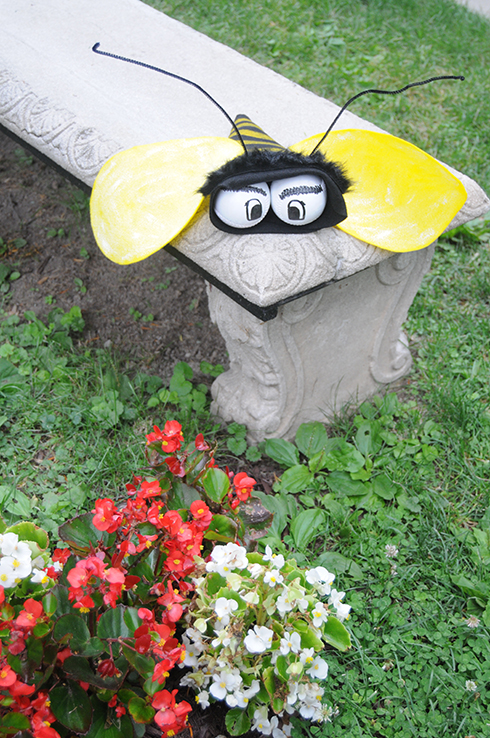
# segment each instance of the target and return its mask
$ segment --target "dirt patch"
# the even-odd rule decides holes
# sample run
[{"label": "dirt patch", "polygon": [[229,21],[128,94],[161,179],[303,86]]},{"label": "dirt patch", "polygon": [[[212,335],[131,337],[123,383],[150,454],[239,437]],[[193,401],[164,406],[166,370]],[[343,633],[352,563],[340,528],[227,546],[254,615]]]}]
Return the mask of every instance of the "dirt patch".
[{"label": "dirt patch", "polygon": [[26,153],[6,136],[0,133],[0,236],[2,240],[0,262],[20,273],[20,277],[11,283],[3,305],[7,312],[21,314],[30,309],[43,319],[55,305],[66,311],[79,304],[86,324],[83,341],[101,347],[113,346],[138,362],[143,369],[168,380],[177,361],[187,361],[195,371],[202,360],[227,365],[227,356],[224,342],[216,327],[210,321],[204,280],[163,250],[135,265],[123,266],[112,263],[99,250],[92,236],[88,215],[88,198],[49,166]]}]

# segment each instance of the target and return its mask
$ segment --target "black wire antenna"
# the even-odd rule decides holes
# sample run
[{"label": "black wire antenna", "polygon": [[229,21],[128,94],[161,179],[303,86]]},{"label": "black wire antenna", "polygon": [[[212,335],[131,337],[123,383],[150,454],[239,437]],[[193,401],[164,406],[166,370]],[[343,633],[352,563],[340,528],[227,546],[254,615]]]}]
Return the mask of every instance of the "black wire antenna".
[{"label": "black wire antenna", "polygon": [[99,50],[100,43],[98,42],[92,47],[92,51],[98,54],[140,66],[161,73],[170,77],[186,83],[197,89],[207,97],[212,102],[217,106],[219,110],[223,113],[234,129],[244,150],[245,154],[249,153],[246,147],[245,143],[239,130],[234,121],[222,106],[203,88],[198,84],[188,79],[181,76],[141,61],[135,60],[111,53]]},{"label": "black wire antenna", "polygon": [[374,89],[369,89],[356,94],[346,102],[334,119],[323,136],[313,149],[310,155],[314,153],[323,142],[347,107],[355,100],[364,95],[374,93],[379,94],[396,95],[402,93],[408,89],[414,87],[421,86],[440,80],[456,80],[465,81],[465,76],[446,75],[440,76],[432,77],[423,81],[411,83],[399,89],[390,91]]}]

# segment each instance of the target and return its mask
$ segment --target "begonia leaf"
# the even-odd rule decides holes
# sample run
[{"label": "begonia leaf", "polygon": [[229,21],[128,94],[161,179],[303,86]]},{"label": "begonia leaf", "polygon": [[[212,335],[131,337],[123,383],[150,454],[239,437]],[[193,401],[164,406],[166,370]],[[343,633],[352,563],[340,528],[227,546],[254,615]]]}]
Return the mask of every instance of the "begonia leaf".
[{"label": "begonia leaf", "polygon": [[136,696],[128,702],[128,708],[132,718],[138,723],[151,723],[155,715],[155,710],[142,698]]},{"label": "begonia leaf", "polygon": [[28,668],[32,668],[32,666],[38,667],[41,663],[43,658],[43,645],[42,641],[32,636],[27,639],[26,643],[27,653],[27,657]]},{"label": "begonia leaf", "polygon": [[59,618],[55,625],[53,632],[53,636],[56,641],[66,644],[69,642],[72,650],[82,650],[87,644],[90,638],[90,631],[81,616],[72,612]]},{"label": "begonia leaf", "polygon": [[55,687],[50,691],[50,699],[51,703],[50,708],[56,718],[63,726],[76,733],[86,733],[91,725],[92,717],[92,705],[88,696],[84,689],[74,681],[68,680],[65,683]]},{"label": "begonia leaf", "polygon": [[98,621],[97,636],[102,639],[125,638],[131,637],[132,633],[126,624],[124,618],[125,606],[117,606],[116,608],[112,608],[103,613]]},{"label": "begonia leaf", "polygon": [[142,622],[141,618],[138,616],[138,612],[137,608],[131,607],[127,607],[124,612],[123,617],[125,623],[133,635],[136,629],[141,626]]},{"label": "begonia leaf", "polygon": [[217,572],[213,572],[207,575],[206,580],[206,585],[207,593],[211,596],[216,594],[222,587],[226,585],[226,579]]},{"label": "begonia leaf", "polygon": [[72,550],[82,555],[88,554],[90,550],[90,543],[96,548],[100,541],[107,545],[108,536],[107,532],[97,530],[92,524],[94,514],[89,512],[73,518],[62,524],[59,528],[59,537],[68,544]]},{"label": "begonia leaf", "polygon": [[230,542],[235,540],[236,536],[236,524],[229,518],[220,514],[214,515],[209,527],[204,536],[207,540],[218,540],[222,542]]},{"label": "begonia leaf", "polygon": [[189,508],[192,503],[193,502],[201,499],[200,494],[192,487],[186,484],[179,479],[175,478],[172,487],[172,492],[169,496],[168,503],[168,508],[175,510]]},{"label": "begonia leaf", "polygon": [[289,676],[287,672],[288,662],[286,658],[282,654],[277,657],[276,666],[277,671],[280,678],[283,682],[288,682]]},{"label": "begonia leaf", "polygon": [[297,620],[294,624],[295,630],[299,632],[301,636],[301,644],[302,648],[314,648],[316,652],[323,650],[324,645],[321,639],[316,636],[309,625],[305,621]]},{"label": "begonia leaf", "polygon": [[15,731],[26,730],[30,729],[30,721],[28,717],[18,712],[10,711],[0,719],[0,733],[13,733],[14,730],[5,730],[15,728]]},{"label": "begonia leaf", "polygon": [[325,427],[318,421],[304,423],[300,425],[296,433],[295,440],[297,447],[304,455],[310,459],[315,455],[322,451],[326,444],[328,439]]},{"label": "begonia leaf", "polygon": [[52,615],[56,612],[58,605],[58,598],[54,595],[52,591],[48,591],[42,599],[42,603],[44,612],[48,615]]},{"label": "begonia leaf", "polygon": [[341,651],[347,651],[351,646],[351,639],[348,631],[339,619],[331,615],[327,620],[323,627],[323,636],[324,640],[335,648]]},{"label": "begonia leaf", "polygon": [[273,711],[277,714],[283,711],[284,707],[284,700],[278,697],[275,697],[272,702],[272,707]]},{"label": "begonia leaf", "polygon": [[132,649],[124,645],[122,647],[122,652],[131,666],[141,675],[145,678],[152,676],[155,666],[155,662],[151,657],[140,654]]},{"label": "begonia leaf", "polygon": [[100,639],[96,637],[91,637],[82,649],[78,649],[81,656],[88,658],[92,658],[99,655],[105,651],[106,647]]},{"label": "begonia leaf", "polygon": [[33,635],[37,638],[42,638],[50,632],[52,625],[47,623],[37,623],[33,629]]},{"label": "begonia leaf", "polygon": [[211,467],[202,478],[202,481],[206,494],[212,502],[220,503],[222,499],[226,496],[230,488],[230,480],[225,472],[215,467]]},{"label": "begonia leaf", "polygon": [[262,675],[262,679],[265,687],[270,697],[272,697],[275,691],[275,687],[274,668],[273,666],[269,666],[263,670]]},{"label": "begonia leaf", "polygon": [[227,711],[225,719],[227,731],[233,736],[238,736],[249,731],[251,726],[251,722],[244,710],[238,708],[234,708]]}]

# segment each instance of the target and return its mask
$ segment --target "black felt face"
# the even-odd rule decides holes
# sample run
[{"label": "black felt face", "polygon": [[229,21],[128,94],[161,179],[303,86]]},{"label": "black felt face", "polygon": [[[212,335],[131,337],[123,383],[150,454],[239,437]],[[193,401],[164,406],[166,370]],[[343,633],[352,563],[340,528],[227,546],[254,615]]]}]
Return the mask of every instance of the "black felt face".
[{"label": "black felt face", "polygon": [[[305,233],[336,225],[348,216],[343,195],[351,184],[340,167],[326,160],[319,151],[308,157],[291,151],[275,152],[258,149],[228,162],[218,170],[209,175],[205,184],[200,191],[203,195],[210,195],[210,219],[217,228],[226,232],[238,234],[255,233]],[[222,190],[246,192],[243,202],[243,225],[239,227],[225,223],[218,214],[216,206],[218,195]],[[319,189],[323,190],[326,203],[320,215],[311,222],[304,223],[306,203]],[[287,201],[285,219],[279,218],[273,208],[268,206],[264,183],[279,191],[279,198]],[[280,181],[302,175],[311,175],[315,182],[324,183],[320,187],[316,184],[299,185],[295,187],[280,187]],[[267,207],[267,212],[264,217],[261,210]],[[278,183],[279,187],[271,184]]]}]

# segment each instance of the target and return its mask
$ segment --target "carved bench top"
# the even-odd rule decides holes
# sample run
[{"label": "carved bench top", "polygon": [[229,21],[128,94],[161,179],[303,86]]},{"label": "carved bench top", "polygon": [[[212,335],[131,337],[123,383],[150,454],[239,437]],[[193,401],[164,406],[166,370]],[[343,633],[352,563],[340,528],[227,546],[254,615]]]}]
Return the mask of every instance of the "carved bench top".
[{"label": "carved bench top", "polygon": [[[90,187],[103,163],[116,152],[136,145],[176,138],[228,135],[229,126],[224,116],[196,90],[162,75],[92,54],[91,47],[98,41],[105,50],[162,67],[199,83],[233,116],[243,111],[285,146],[325,130],[339,107],[218,43],[136,0],[78,0],[77,4],[58,0],[0,0],[0,123]],[[203,210],[173,245],[172,251],[192,261],[191,265],[260,308],[271,305],[377,264],[392,254],[355,239],[335,228],[302,235],[230,235],[216,230]],[[490,201],[474,181],[451,169],[468,191],[468,200],[451,224],[452,228],[489,210]],[[347,111],[337,127],[379,129]]]}]

